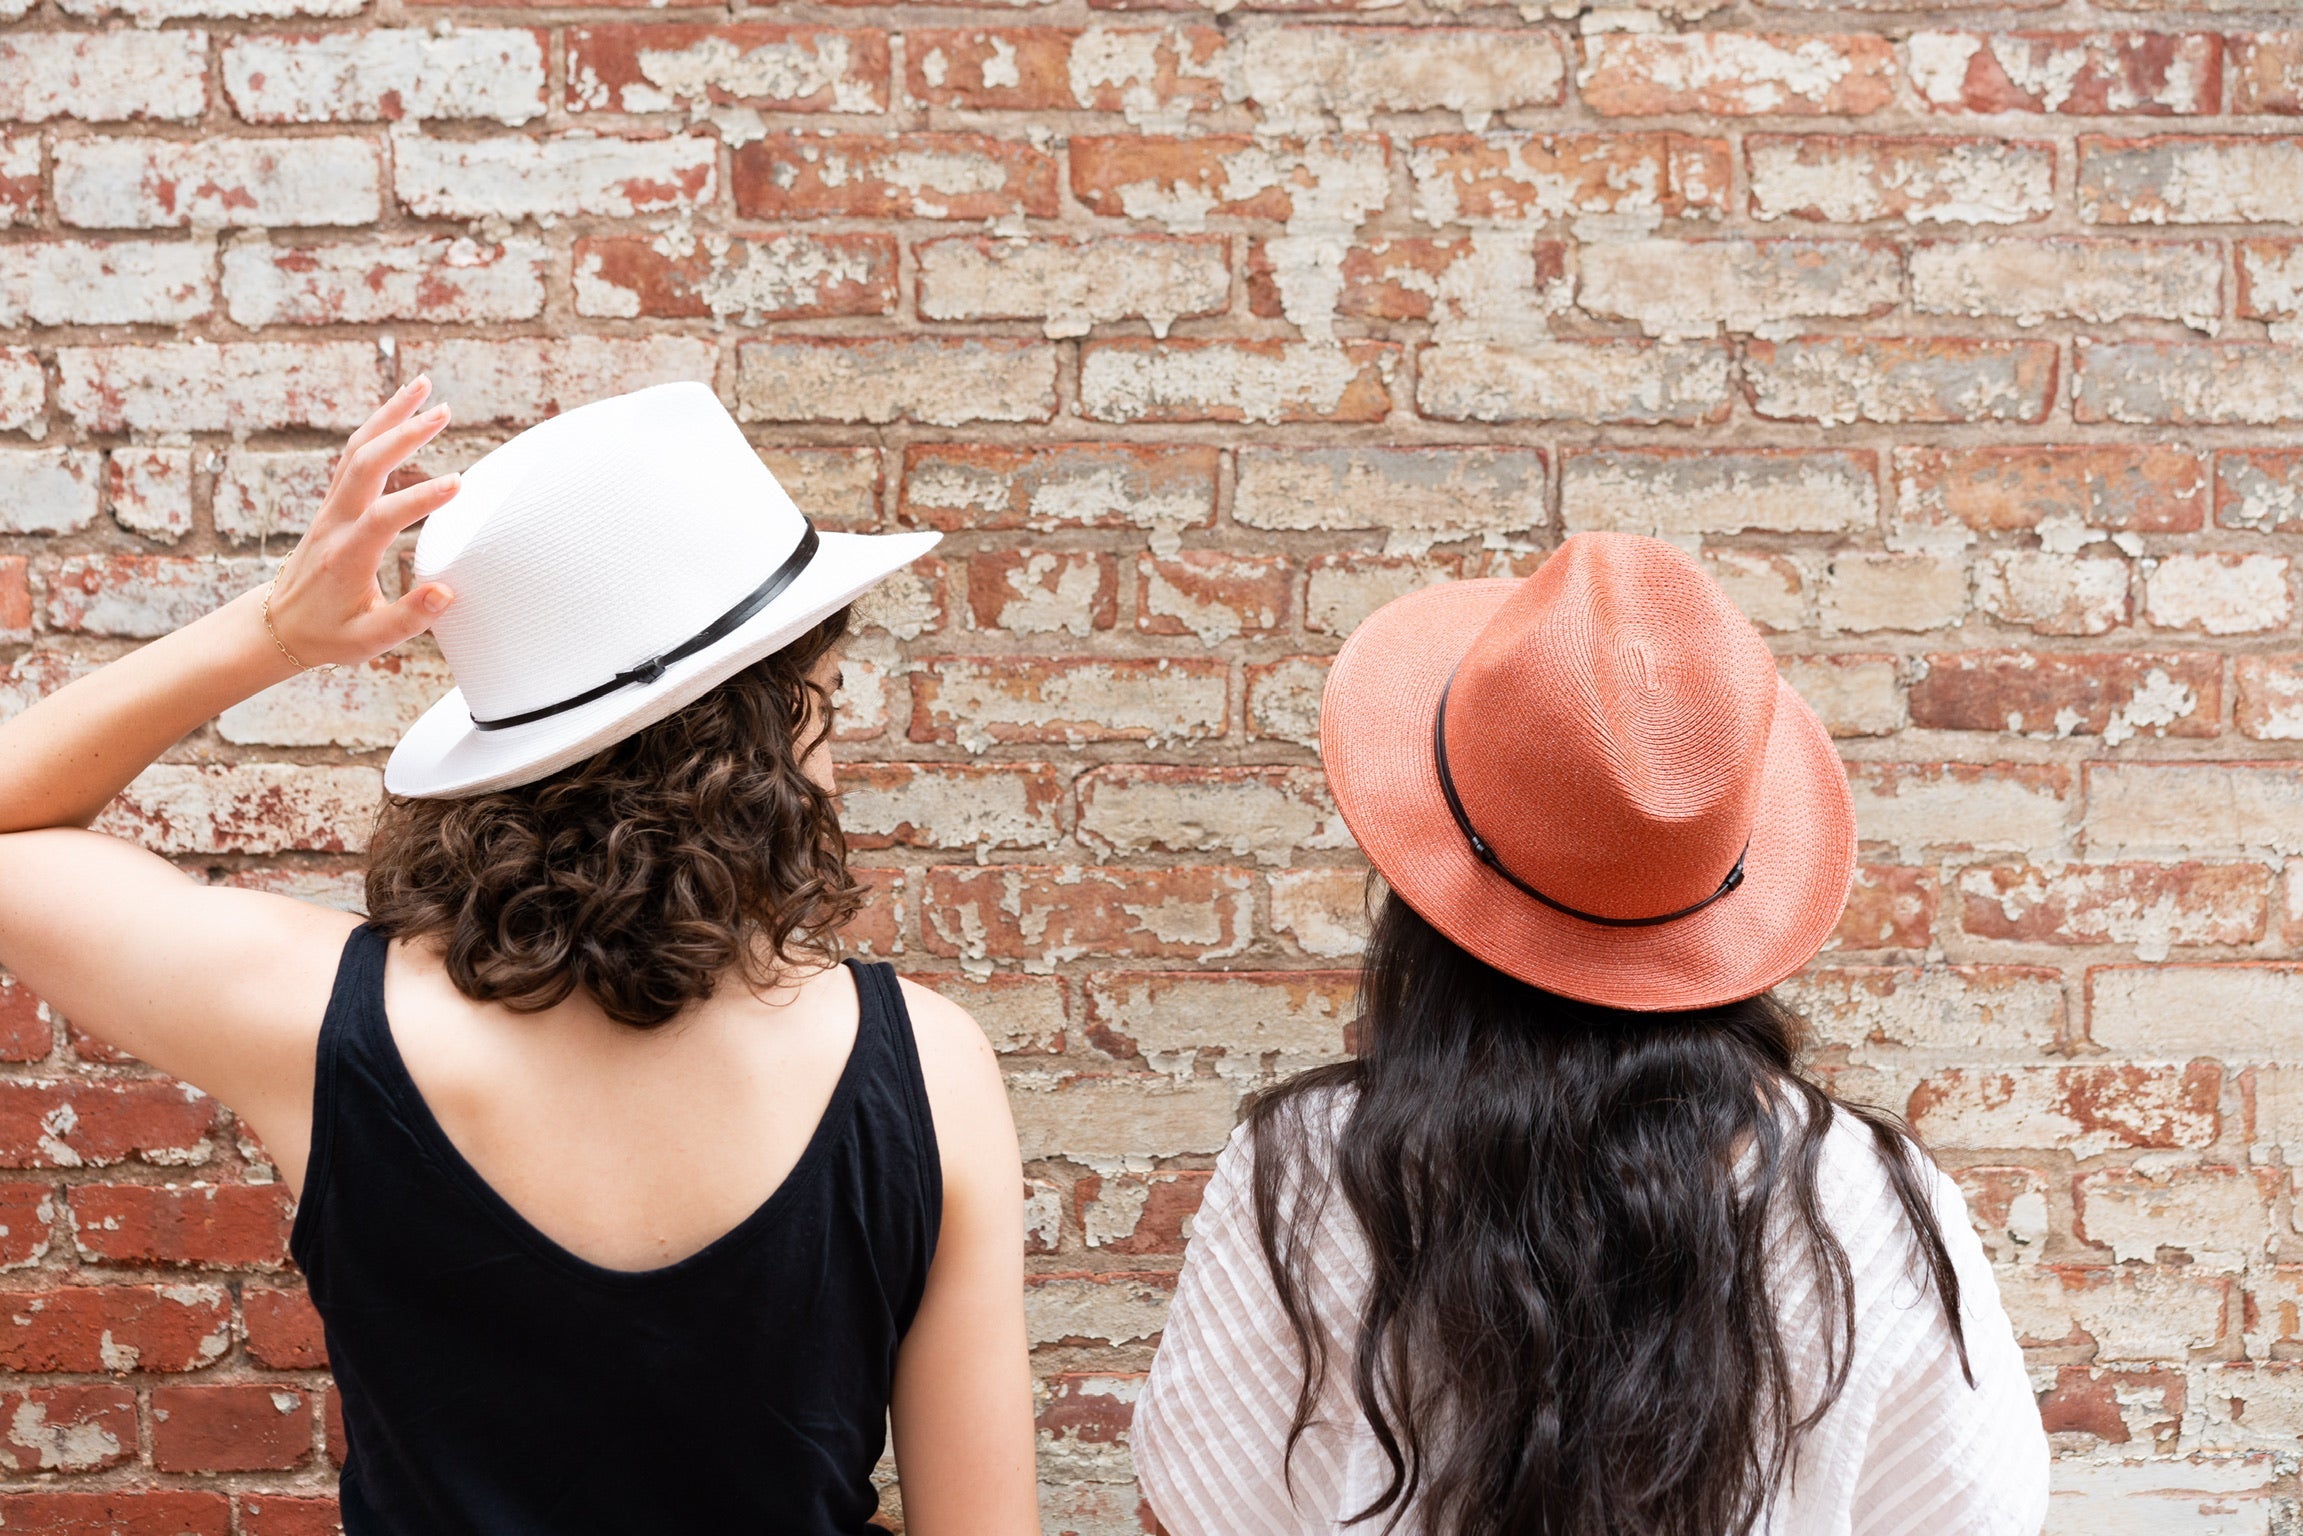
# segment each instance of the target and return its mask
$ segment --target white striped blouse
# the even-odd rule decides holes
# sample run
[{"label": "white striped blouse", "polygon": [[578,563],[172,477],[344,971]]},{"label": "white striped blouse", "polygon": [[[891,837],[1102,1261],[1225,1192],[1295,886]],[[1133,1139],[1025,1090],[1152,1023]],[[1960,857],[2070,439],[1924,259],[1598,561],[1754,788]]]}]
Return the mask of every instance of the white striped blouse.
[{"label": "white striped blouse", "polygon": [[[1840,1397],[1801,1443],[1795,1477],[1769,1501],[1763,1536],[2034,1536],[2046,1516],[2048,1452],[2024,1363],[1957,1186],[1929,1163],[1935,1209],[1962,1289],[1962,1320],[1976,1386],[1965,1384],[1936,1293],[1924,1282],[1910,1228],[1865,1128],[1840,1114],[1825,1142],[1818,1195],[1852,1267],[1857,1317],[1851,1371]],[[1381,1530],[1384,1520],[1344,1525],[1388,1484],[1389,1468],[1349,1389],[1350,1342],[1369,1276],[1364,1240],[1338,1198],[1308,1244],[1310,1305],[1331,1346],[1328,1388],[1294,1456],[1292,1494],[1280,1464],[1300,1385],[1298,1353],[1254,1229],[1251,1146],[1242,1127],[1223,1154],[1196,1219],[1174,1306],[1129,1436],[1142,1490],[1170,1536],[1335,1536]],[[1806,1264],[1780,1261],[1779,1307],[1798,1401],[1811,1401],[1826,1369],[1817,1303]],[[1399,1536],[1418,1536],[1422,1528],[1410,1510]]]}]

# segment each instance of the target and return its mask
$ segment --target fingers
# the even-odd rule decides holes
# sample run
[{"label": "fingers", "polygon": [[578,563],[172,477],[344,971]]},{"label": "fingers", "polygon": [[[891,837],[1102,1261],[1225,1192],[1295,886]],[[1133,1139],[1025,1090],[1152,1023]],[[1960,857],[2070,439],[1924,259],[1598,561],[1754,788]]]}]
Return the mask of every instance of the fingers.
[{"label": "fingers", "polygon": [[381,433],[400,423],[421,406],[429,395],[430,385],[428,375],[419,375],[388,398],[347,441],[345,458]]},{"label": "fingers", "polygon": [[393,471],[448,424],[450,414],[447,406],[433,407],[382,432],[346,456],[328,496],[330,510],[340,515],[361,516],[375,500]]},{"label": "fingers", "polygon": [[365,655],[380,655],[422,633],[454,600],[450,589],[435,581],[412,589],[395,602],[375,607],[347,627],[347,637],[356,642]]}]

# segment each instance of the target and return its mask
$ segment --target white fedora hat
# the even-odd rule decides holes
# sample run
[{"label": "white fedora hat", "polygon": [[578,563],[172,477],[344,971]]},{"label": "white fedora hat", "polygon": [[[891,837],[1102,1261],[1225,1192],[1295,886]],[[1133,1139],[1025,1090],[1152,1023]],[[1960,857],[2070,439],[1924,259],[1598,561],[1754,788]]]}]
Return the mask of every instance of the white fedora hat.
[{"label": "white fedora hat", "polygon": [[665,717],[786,644],[937,543],[937,533],[870,536],[817,532],[776,481],[708,386],[675,382],[588,404],[529,429],[472,465],[453,500],[428,518],[415,549],[414,580],[445,582],[455,599],[431,629],[459,685],[429,709],[398,743],[385,770],[386,789],[398,796],[448,798],[528,783],[581,760]]}]

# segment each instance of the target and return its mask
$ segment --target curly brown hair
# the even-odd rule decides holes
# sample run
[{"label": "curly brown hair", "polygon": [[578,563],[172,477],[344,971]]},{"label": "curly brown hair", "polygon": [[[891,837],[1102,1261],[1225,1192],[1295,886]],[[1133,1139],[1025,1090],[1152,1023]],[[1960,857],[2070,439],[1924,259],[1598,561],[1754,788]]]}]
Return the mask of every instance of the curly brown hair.
[{"label": "curly brown hair", "polygon": [[582,987],[613,1020],[642,1029],[661,1025],[712,992],[731,970],[753,988],[766,986],[795,954],[835,962],[841,927],[861,908],[866,894],[849,873],[834,797],[801,770],[828,735],[832,701],[812,674],[848,629],[845,610],[683,708],[574,766],[536,782],[460,799],[387,798],[372,842],[366,888],[370,921],[394,938],[434,937],[443,944],[447,974],[462,994],[527,1012],[551,1007]]}]

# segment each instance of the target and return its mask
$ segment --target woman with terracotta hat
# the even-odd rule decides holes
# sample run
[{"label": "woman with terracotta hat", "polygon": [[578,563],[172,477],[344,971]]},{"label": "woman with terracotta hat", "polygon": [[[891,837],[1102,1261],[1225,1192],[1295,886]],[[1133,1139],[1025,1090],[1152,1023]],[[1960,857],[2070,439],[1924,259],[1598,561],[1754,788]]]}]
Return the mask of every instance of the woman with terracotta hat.
[{"label": "woman with terracotta hat", "polygon": [[1320,750],[1340,810],[1384,885],[1364,962],[1358,1059],[1298,1076],[1257,1101],[1213,1174],[1130,1440],[1147,1501],[1170,1536],[1301,1536],[1361,1529],[1431,1536],[2033,1536],[2046,1513],[2046,1446],[2021,1357],[1957,1188],[1888,1116],[1837,1100],[1800,1068],[1801,1022],[1768,992],[1813,957],[1837,923],[1855,861],[1852,806],[1833,743],[1719,588],[1678,548],[1632,535],[1574,535],[1532,577],[1437,586],[1391,603],[1359,627],[1335,661],[1323,703]]},{"label": "woman with terracotta hat", "polygon": [[[323,1321],[347,1433],[340,1502],[347,1536],[558,1536],[659,1531],[851,1536],[876,1527],[874,1474],[891,1417],[911,1536],[1018,1536],[1037,1531],[1015,1136],[990,1047],[963,1011],[875,965],[839,964],[838,929],[863,903],[844,861],[826,742],[847,605],[935,540],[819,533],[783,493],[709,388],[671,384],[579,408],[522,434],[464,473],[384,494],[387,476],[447,424],[418,378],[354,433],[310,529],[270,583],[66,687],[0,728],[0,960],[80,1027],[222,1100],[300,1196],[290,1244]],[[430,628],[457,681],[393,750],[368,858],[367,921],[280,895],[203,883],[149,852],[85,829],[141,770],[211,717],[306,670],[360,665]],[[388,601],[375,577],[397,534],[424,518],[409,592]]]}]

